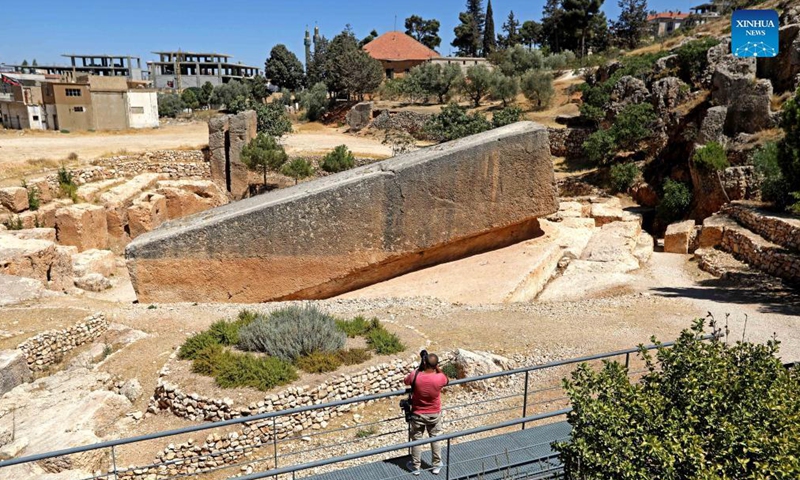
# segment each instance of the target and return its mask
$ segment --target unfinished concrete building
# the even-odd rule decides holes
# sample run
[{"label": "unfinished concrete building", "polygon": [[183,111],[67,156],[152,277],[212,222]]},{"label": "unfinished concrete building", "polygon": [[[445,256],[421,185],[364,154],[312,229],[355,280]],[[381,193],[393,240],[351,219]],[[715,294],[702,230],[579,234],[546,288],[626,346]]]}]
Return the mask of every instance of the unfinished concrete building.
[{"label": "unfinished concrete building", "polygon": [[74,79],[81,75],[124,77],[133,81],[140,81],[144,80],[140,57],[128,55],[63,54],[62,57],[69,58],[69,65],[10,65],[16,72],[27,73],[35,73],[53,75]]},{"label": "unfinished concrete building", "polygon": [[176,51],[152,52],[159,56],[159,61],[148,62],[150,77],[155,88],[161,90],[181,90],[191,87],[200,87],[208,81],[215,86],[230,82],[232,80],[240,80],[253,77],[259,74],[259,68],[238,63],[232,63],[229,55],[217,53],[204,53]]}]

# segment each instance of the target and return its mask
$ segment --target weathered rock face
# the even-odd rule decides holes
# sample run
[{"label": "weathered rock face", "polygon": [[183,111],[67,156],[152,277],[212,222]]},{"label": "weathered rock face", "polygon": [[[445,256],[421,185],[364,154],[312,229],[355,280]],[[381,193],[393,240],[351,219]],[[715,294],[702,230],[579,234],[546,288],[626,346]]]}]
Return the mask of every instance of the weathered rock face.
[{"label": "weathered rock face", "polygon": [[[57,279],[56,275],[61,273],[61,269],[53,267],[58,265],[61,259],[56,246],[53,242],[33,239],[23,240],[3,233],[0,237],[0,274],[11,275],[30,278],[41,281],[44,285],[52,281],[58,283],[59,288],[63,283],[62,279]],[[58,288],[52,284],[51,288]],[[71,268],[69,274],[71,275]]]},{"label": "weathered rock face", "polygon": [[6,187],[4,188],[0,188],[0,205],[15,213],[21,212],[29,208],[29,202],[26,188],[20,187]]},{"label": "weathered rock face", "polygon": [[135,238],[142,234],[152,230],[167,220],[167,204],[165,196],[148,192],[143,194],[129,207],[127,212],[130,237]]},{"label": "weathered rock face", "polygon": [[647,101],[650,95],[645,82],[637,78],[630,76],[623,76],[615,85],[610,95],[610,102],[609,113],[617,114],[623,110],[625,106],[631,104],[642,103]]},{"label": "weathered rock face", "polygon": [[358,131],[368,126],[372,119],[373,106],[373,102],[363,102],[355,105],[346,115],[346,121],[351,130]]},{"label": "weathered rock face", "polygon": [[724,136],[724,129],[728,108],[725,106],[716,106],[708,109],[704,118],[701,124],[697,139],[697,144],[704,145],[711,142],[716,142],[721,143]]},{"label": "weathered rock face", "polygon": [[771,109],[772,85],[769,80],[760,79],[756,81],[748,83],[735,93],[735,101],[731,102],[728,108],[724,129],[725,133],[731,136],[741,132],[750,133],[755,133],[774,126],[774,122]]},{"label": "weathered rock face", "polygon": [[63,245],[69,245],[77,247],[79,251],[90,249],[105,249],[108,244],[108,232],[106,210],[101,206],[86,204],[80,204],[56,210],[56,230],[59,243]]},{"label": "weathered rock face", "polygon": [[22,383],[29,382],[32,378],[32,373],[29,367],[25,356],[21,350],[4,350],[0,352],[0,395],[4,394]]},{"label": "weathered rock face", "polygon": [[679,79],[675,77],[669,77],[660,79],[653,83],[652,88],[651,101],[657,113],[663,115],[669,112],[686,99],[689,89],[687,85]]},{"label": "weathered rock face", "polygon": [[216,183],[206,180],[172,180],[158,182],[156,192],[166,198],[168,219],[175,219],[227,204],[229,200],[224,191]]},{"label": "weathered rock face", "polygon": [[[757,63],[757,69],[759,77],[769,79],[777,92],[783,92],[789,90],[794,90],[797,86],[798,75],[800,75],[800,17],[789,18],[789,8],[784,13],[785,19],[780,22],[782,26],[779,31],[779,50],[777,56],[770,58],[758,58]],[[795,12],[800,12],[800,8],[793,6]]]},{"label": "weathered rock face", "polygon": [[44,286],[41,281],[34,279],[8,275],[0,273],[0,307],[19,303],[38,298],[44,293]]},{"label": "weathered rock face", "polygon": [[100,195],[99,199],[105,208],[107,221],[109,246],[113,249],[120,250],[131,240],[131,227],[129,223],[128,210],[135,200],[140,197],[143,191],[153,188],[160,179],[164,178],[163,174],[151,173],[146,173],[137,176],[115,187]]},{"label": "weathered rock face", "polygon": [[76,277],[82,277],[91,273],[97,273],[104,276],[110,276],[114,273],[116,266],[116,258],[112,251],[104,250],[100,250],[92,249],[72,256],[72,261],[73,275]]},{"label": "weathered rock face", "polygon": [[[484,375],[503,371],[511,368],[512,362],[507,358],[487,352],[458,349],[455,353],[453,361],[457,371],[457,375],[459,379]],[[487,380],[470,384],[469,388],[484,389],[494,380]]]},{"label": "weathered rock face", "polygon": [[421,268],[514,242],[539,233],[537,218],[557,212],[556,190],[546,128],[529,122],[523,122],[284,189],[166,224],[134,240],[127,248],[128,265],[136,292],[141,301],[192,301],[255,302],[284,299],[326,298]]},{"label": "weathered rock face", "polygon": [[711,88],[712,100],[715,104],[726,106],[738,100],[737,96],[737,92],[746,89],[748,85],[754,81],[756,72],[755,58],[748,58],[738,57],[728,54],[720,58],[713,71]]},{"label": "weathered rock face", "polygon": [[250,110],[234,115],[222,115],[212,118],[209,122],[209,132],[210,168],[212,180],[224,190],[228,192],[236,199],[240,199],[247,195],[249,190],[249,172],[246,166],[241,162],[241,150],[257,135],[257,117],[255,111]]}]

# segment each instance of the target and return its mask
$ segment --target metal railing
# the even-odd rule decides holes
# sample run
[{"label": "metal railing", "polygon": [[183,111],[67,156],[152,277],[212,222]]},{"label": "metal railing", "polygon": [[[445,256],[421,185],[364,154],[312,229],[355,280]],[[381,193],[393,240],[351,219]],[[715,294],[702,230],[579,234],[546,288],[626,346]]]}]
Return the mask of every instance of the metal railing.
[{"label": "metal railing", "polygon": [[[280,437],[279,432],[279,419],[324,409],[329,411],[407,395],[406,389],[334,401],[317,405],[311,405],[152,433],[0,461],[0,474],[4,468],[105,449],[110,453],[108,473],[90,477],[86,479],[119,479],[134,470],[138,471],[184,464],[188,459],[178,458],[127,468],[119,468],[118,447],[195,433],[235,426],[268,429],[270,441],[256,446],[238,446],[194,456],[195,461],[213,460],[217,457],[236,455],[245,461],[226,464],[197,472],[197,475],[250,466],[266,462],[270,464],[270,472],[295,472],[303,470],[302,465],[312,465],[316,462],[302,462],[302,456],[314,453],[328,455],[325,466],[400,450],[415,445],[423,445],[430,442],[422,440],[415,442],[397,443],[375,450],[337,456],[325,451],[359,442],[359,435],[352,441],[336,440],[332,443],[310,448],[300,448],[289,443],[299,441],[301,445],[326,435],[340,434],[350,430],[389,425],[393,422],[403,423],[400,428],[370,435],[365,438],[391,437],[408,433],[402,415],[371,422],[331,429],[323,429]],[[465,415],[448,418],[446,423],[453,425],[485,418],[489,419],[510,412],[519,412],[512,420],[468,429],[437,437],[448,442],[448,448],[452,439],[518,425],[522,429],[535,418],[550,414],[543,411],[530,416],[532,409],[554,407],[563,416],[565,406],[559,403],[568,400],[561,387],[562,374],[556,378],[556,386],[532,389],[531,377],[571,365],[595,361],[617,359],[630,368],[632,354],[638,353],[639,347],[617,351],[557,361],[451,381],[448,388],[505,378],[510,379],[523,376],[522,384],[517,386],[522,392],[499,396],[448,406],[442,410],[448,413],[466,409]],[[301,460],[296,467],[280,466],[279,460],[297,456]],[[271,449],[271,455],[256,459],[246,458],[262,447]],[[187,474],[159,475],[159,479],[182,478]],[[657,344],[643,347],[648,350],[657,349]],[[488,404],[502,407],[489,411]],[[280,454],[279,447],[284,447],[289,452]],[[660,344],[665,347],[673,346],[674,342]],[[643,372],[628,370],[633,375]],[[266,476],[274,476],[280,473],[272,473]],[[710,339],[711,335],[702,338]]]}]

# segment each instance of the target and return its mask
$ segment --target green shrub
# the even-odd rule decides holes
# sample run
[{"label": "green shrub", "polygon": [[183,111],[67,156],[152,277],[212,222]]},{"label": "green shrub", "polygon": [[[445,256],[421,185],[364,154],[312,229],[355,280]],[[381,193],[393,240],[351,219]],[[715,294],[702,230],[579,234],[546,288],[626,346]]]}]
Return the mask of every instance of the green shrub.
[{"label": "green shrub", "polygon": [[8,230],[20,230],[24,229],[24,225],[22,219],[18,216],[9,217],[4,224]]},{"label": "green shrub", "polygon": [[350,338],[354,338],[358,336],[364,336],[370,329],[371,323],[362,316],[357,316],[350,320],[336,320],[336,324],[337,328],[346,334]]},{"label": "green shrub", "polygon": [[213,376],[220,361],[220,356],[223,354],[224,350],[222,346],[217,344],[211,344],[196,352],[192,361],[192,372],[198,374],[209,376]]},{"label": "green shrub", "polygon": [[60,193],[61,191],[62,196],[70,198],[75,203],[77,203],[77,191],[78,187],[74,181],[73,174],[62,165],[59,169],[57,174]]},{"label": "green shrub", "polygon": [[288,156],[283,148],[272,135],[260,133],[241,149],[241,160],[247,168],[253,171],[261,171],[263,175],[263,184],[267,185],[267,172],[271,171],[275,172],[280,171],[281,167],[287,162]]},{"label": "green shrub", "polygon": [[167,93],[163,94],[158,94],[157,98],[159,117],[166,117],[175,118],[178,114],[182,112],[185,107],[182,99],[180,95],[173,93]]},{"label": "green shrub", "polygon": [[783,209],[789,204],[790,200],[788,195],[789,189],[788,183],[783,176],[778,160],[778,144],[775,142],[768,142],[753,153],[752,162],[760,179],[760,186],[761,200],[771,202],[778,208]]},{"label": "green shrub", "polygon": [[790,211],[797,212],[800,208],[800,204],[797,197],[800,193],[800,87],[795,96],[786,102],[782,108],[781,127],[784,132],[784,137],[778,145],[778,154],[777,158],[783,177],[787,183],[790,198],[789,202],[793,204]]},{"label": "green shrub", "polygon": [[458,379],[458,371],[456,365],[452,363],[447,363],[441,366],[442,373],[444,373],[448,378],[453,379]]},{"label": "green shrub", "polygon": [[709,172],[721,171],[730,166],[724,147],[717,142],[711,142],[706,145],[696,150],[696,151],[692,159],[695,165],[702,170]]},{"label": "green shrub", "polygon": [[369,437],[374,435],[378,433],[378,430],[376,426],[373,425],[367,428],[361,429],[359,429],[356,433],[356,438],[360,439]]},{"label": "green shrub", "polygon": [[324,373],[334,371],[342,365],[342,361],[338,355],[338,353],[324,352],[315,352],[309,355],[300,357],[295,361],[295,365],[302,370],[308,373]]},{"label": "green shrub", "polygon": [[612,188],[617,192],[627,192],[641,172],[639,168],[635,163],[627,162],[613,165],[610,170],[610,179]]},{"label": "green shrub", "polygon": [[591,161],[598,164],[606,164],[615,154],[617,147],[615,136],[611,130],[598,130],[587,137],[582,146],[587,157]]},{"label": "green shrub", "polygon": [[330,173],[335,173],[351,169],[355,166],[355,158],[346,145],[340,145],[326,155],[320,165],[323,170]]},{"label": "green shrub", "polygon": [[300,103],[302,107],[306,112],[306,118],[310,121],[315,121],[321,118],[328,110],[330,102],[328,95],[328,88],[324,83],[318,82],[310,89],[303,92],[300,96]]},{"label": "green shrub", "polygon": [[322,312],[315,307],[302,307],[293,306],[274,311],[266,318],[261,317],[239,330],[239,346],[242,350],[263,352],[275,357],[289,361],[317,352],[334,352],[343,348],[345,341],[345,334],[337,328],[334,317]]},{"label": "green shrub", "polygon": [[61,128],[60,133],[65,134],[69,134],[70,132],[70,130],[66,129],[62,129]]},{"label": "green shrub", "polygon": [[492,84],[490,88],[490,95],[492,99],[502,101],[504,108],[509,103],[513,103],[519,91],[519,83],[516,77],[507,76],[499,71],[494,71],[492,74]]},{"label": "green shrub", "polygon": [[532,70],[523,75],[520,82],[520,88],[533,107],[540,110],[545,109],[549,106],[555,93],[553,85],[552,74],[536,70]]},{"label": "green shrub", "polygon": [[497,128],[518,122],[522,120],[522,115],[523,113],[521,108],[515,106],[504,108],[493,114],[492,123],[493,128]]},{"label": "green shrub", "polygon": [[627,368],[617,362],[605,362],[596,371],[584,362],[563,382],[573,408],[567,418],[572,428],[569,441],[557,442],[554,446],[564,464],[566,478],[597,479],[796,479],[800,470],[797,441],[800,436],[800,373],[797,368],[785,369],[779,357],[779,343],[772,339],[765,343],[729,342],[725,339],[703,340],[704,324],[697,320],[691,330],[683,331],[674,347],[659,347],[655,357],[642,349],[640,354],[647,366],[641,379],[632,379]]},{"label": "green shrub", "polygon": [[188,338],[181,346],[178,353],[178,358],[189,360],[193,360],[199,352],[207,348],[215,345],[219,345],[219,343],[215,337],[208,331],[204,331]]},{"label": "green shrub", "polygon": [[238,344],[239,338],[239,331],[240,327],[235,323],[224,320],[220,320],[212,324],[208,332],[215,340],[220,345],[230,346]]},{"label": "green shrub", "polygon": [[478,112],[467,114],[467,108],[454,103],[451,103],[442,108],[440,114],[432,115],[426,122],[424,128],[425,133],[430,137],[438,141],[449,141],[486,131],[492,128],[491,124],[483,115]]},{"label": "green shrub", "polygon": [[314,173],[314,169],[310,162],[302,158],[296,158],[283,165],[281,169],[281,173],[294,179],[296,185],[299,180],[312,176]]},{"label": "green shrub", "polygon": [[266,391],[278,386],[290,383],[298,378],[296,370],[289,362],[273,357],[258,357],[252,354],[236,354],[229,352],[224,352],[217,357],[214,377],[217,385],[223,388],[252,387],[262,391]]},{"label": "green shrub", "polygon": [[404,351],[406,347],[402,343],[397,335],[388,331],[382,326],[378,328],[371,328],[366,337],[367,343],[371,349],[380,355],[389,355],[398,353]]},{"label": "green shrub", "polygon": [[244,309],[239,312],[234,323],[236,324],[238,328],[241,328],[248,325],[254,321],[262,315],[248,309]]},{"label": "green shrub", "polygon": [[718,39],[711,37],[690,41],[677,49],[679,75],[682,80],[690,84],[699,82],[708,66],[708,59],[707,61],[708,50],[719,43]]},{"label": "green shrub", "polygon": [[687,213],[692,200],[692,194],[690,189],[683,183],[671,180],[666,178],[663,188],[663,193],[661,202],[657,205],[657,214],[660,219],[666,223],[670,223],[683,217]]},{"label": "green shrub", "polygon": [[29,205],[29,210],[33,211],[37,211],[39,208],[41,203],[40,200],[40,193],[38,187],[34,186],[29,186],[25,180],[23,180],[21,186],[27,190],[28,201]]},{"label": "green shrub", "polygon": [[355,348],[351,349],[341,350],[336,354],[343,365],[355,365],[363,363],[371,359],[372,355],[367,349],[359,348]]},{"label": "green shrub", "polygon": [[652,133],[652,124],[658,119],[651,103],[628,104],[617,116],[612,127],[611,127],[618,146],[624,149],[631,149],[636,147],[638,143],[650,136]]}]

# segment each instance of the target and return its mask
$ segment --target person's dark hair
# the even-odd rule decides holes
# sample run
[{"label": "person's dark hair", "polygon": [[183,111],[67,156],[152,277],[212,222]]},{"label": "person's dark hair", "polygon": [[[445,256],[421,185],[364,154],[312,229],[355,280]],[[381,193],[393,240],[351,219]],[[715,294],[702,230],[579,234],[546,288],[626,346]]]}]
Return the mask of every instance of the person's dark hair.
[{"label": "person's dark hair", "polygon": [[436,368],[438,364],[438,356],[435,354],[429,354],[426,349],[420,352],[421,361],[418,370],[422,371],[429,368]]}]

